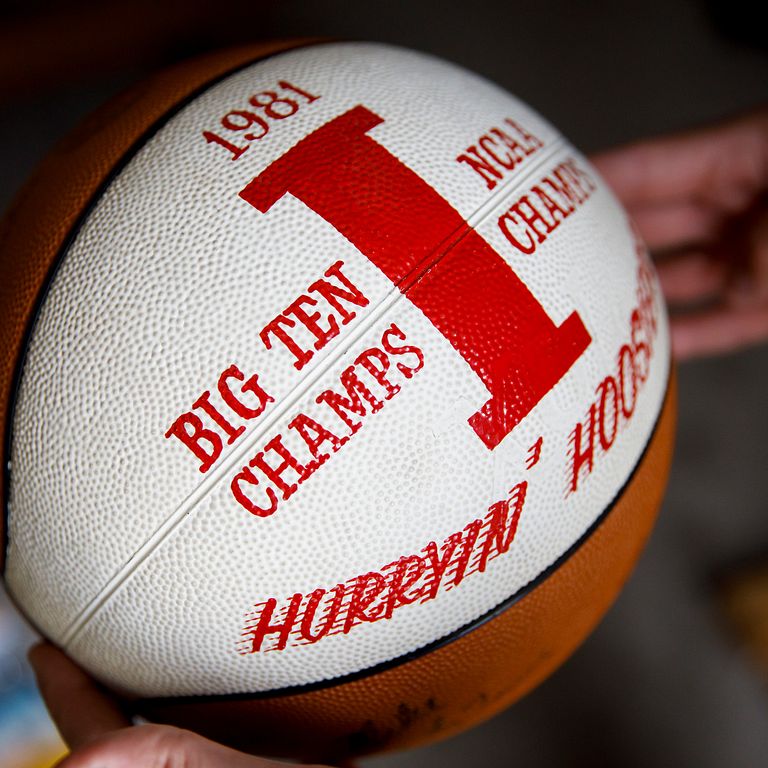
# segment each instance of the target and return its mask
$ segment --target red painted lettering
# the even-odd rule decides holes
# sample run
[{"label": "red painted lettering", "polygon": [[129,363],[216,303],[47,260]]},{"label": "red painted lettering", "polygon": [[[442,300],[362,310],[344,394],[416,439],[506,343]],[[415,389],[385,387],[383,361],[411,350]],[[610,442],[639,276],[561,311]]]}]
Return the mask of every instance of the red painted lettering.
[{"label": "red painted lettering", "polygon": [[229,384],[230,380],[244,381],[244,374],[233,364],[221,374],[218,383],[218,390],[223,400],[236,414],[245,419],[253,419],[261,415],[269,402],[273,402],[274,398],[258,385],[258,377],[255,373],[239,388],[241,393],[251,392],[256,398],[256,405],[249,405],[235,395]]},{"label": "red painted lettering", "polygon": [[313,630],[313,625],[317,612],[318,606],[324,601],[329,593],[324,589],[317,589],[312,592],[303,613],[300,624],[300,639],[309,643],[314,643],[326,636],[334,625],[338,616],[346,587],[342,584],[338,584],[331,590],[333,596],[320,617],[317,628]]},{"label": "red painted lettering", "polygon": [[[370,572],[359,576],[355,579],[352,593],[348,608],[343,630],[346,635],[355,625],[361,622],[372,622],[377,620],[381,615],[386,607],[382,604],[372,607],[372,605],[386,588],[386,581],[382,574],[375,572]],[[366,613],[369,608],[370,612]]]},{"label": "red painted lettering", "polygon": [[270,336],[277,338],[295,357],[294,367],[300,370],[310,361],[314,353],[302,348],[284,328],[294,328],[296,322],[280,314],[264,327],[260,333],[260,338],[268,350],[272,348],[272,342]]},{"label": "red painted lettering", "polygon": [[[612,445],[618,431],[618,392],[616,382],[613,377],[609,376],[602,381],[598,388],[599,395],[598,418],[598,429],[600,444],[603,450],[608,450]],[[609,396],[610,394],[610,410],[608,410]]]},{"label": "red painted lettering", "polygon": [[165,438],[175,437],[181,441],[200,461],[199,471],[204,473],[214,464],[222,450],[222,441],[218,434],[204,427],[200,418],[192,412],[187,412],[178,417],[165,434]]},{"label": "red painted lettering", "polygon": [[406,336],[395,324],[391,324],[385,331],[382,336],[382,347],[392,356],[413,355],[416,359],[415,365],[408,366],[399,361],[396,366],[406,379],[409,379],[423,367],[424,361],[424,356],[422,351],[417,347],[410,345],[406,345],[396,346],[389,340],[393,337],[401,340],[405,340]]},{"label": "red painted lettering", "polygon": [[[297,489],[298,484],[311,474],[290,452],[282,441],[282,436],[278,434],[266,444],[264,451],[260,451],[249,463],[250,466],[258,468],[282,493],[284,501],[288,499]],[[276,453],[280,460],[276,467],[267,462],[267,452]],[[286,482],[283,478],[283,473],[290,471],[298,476],[296,482]]]},{"label": "red painted lettering", "polygon": [[320,449],[324,443],[330,443],[331,451],[336,452],[350,438],[346,437],[340,438],[313,419],[300,412],[289,424],[289,427],[295,430],[303,438],[315,461],[305,467],[307,472],[313,472],[329,458],[330,454]]},{"label": "red painted lettering", "polygon": [[273,616],[278,602],[272,597],[260,607],[259,616],[254,627],[250,628],[244,633],[250,641],[251,652],[259,652],[266,636],[273,634],[277,635],[277,641],[271,650],[283,650],[286,646],[303,598],[302,593],[296,593],[292,598],[282,617],[273,622]]},{"label": "red painted lettering", "polygon": [[343,262],[337,261],[323,273],[328,277],[333,277],[341,283],[342,287],[334,285],[328,281],[321,279],[316,281],[309,286],[310,290],[319,293],[334,309],[339,314],[342,324],[347,324],[356,316],[354,311],[350,311],[344,306],[343,302],[363,308],[368,305],[369,301],[358,288],[351,283],[341,272]]},{"label": "red painted lettering", "polygon": [[275,597],[257,604],[246,615],[245,625],[237,650],[242,654],[284,649],[289,641],[293,645],[313,644],[328,636],[353,631],[358,624],[389,620],[400,607],[435,599],[439,594],[458,587],[466,577],[486,570],[492,560],[506,554],[514,541],[525,499],[527,483],[523,482],[513,487],[508,497],[491,505],[487,514],[447,537],[439,552],[436,542],[431,541],[417,554],[405,555],[379,569],[363,573],[335,586],[330,590],[320,587],[306,594],[296,594],[285,600],[279,609]]},{"label": "red painted lettering", "polygon": [[596,406],[592,402],[586,420],[586,438],[584,446],[583,442],[585,429],[581,422],[577,422],[570,438],[570,448],[572,473],[570,491],[577,491],[580,473],[584,467],[588,474],[592,472],[594,464],[594,451]]},{"label": "red painted lettering", "polygon": [[[566,159],[530,188],[528,192],[522,195],[503,213],[499,216],[498,225],[507,240],[518,250],[528,255],[532,254],[576,209],[579,205],[583,204],[596,188],[587,174],[579,168],[572,159]],[[552,192],[544,191],[546,185]]]},{"label": "red painted lettering", "polygon": [[[525,500],[528,483],[524,481],[515,486],[510,492],[510,497],[496,502],[489,508],[489,514],[487,525],[480,549],[477,565],[477,571],[481,572],[485,571],[489,560],[507,552],[516,534],[519,520]],[[512,510],[510,515],[510,506]]]},{"label": "red painted lettering", "polygon": [[259,517],[266,517],[272,515],[277,510],[278,504],[277,496],[272,488],[266,487],[264,492],[268,501],[268,506],[263,506],[257,505],[245,491],[243,487],[244,484],[255,486],[259,486],[259,481],[255,474],[247,467],[243,467],[240,471],[233,479],[231,483],[231,490],[235,499],[249,512]]},{"label": "red painted lettering", "polygon": [[494,189],[502,177],[502,173],[498,169],[494,167],[490,161],[482,157],[476,146],[470,146],[465,152],[457,156],[456,160],[461,163],[465,163],[481,177],[485,181],[486,185],[489,190]]},{"label": "red painted lettering", "polygon": [[348,414],[352,413],[362,416],[367,415],[363,400],[369,404],[371,412],[375,413],[382,408],[382,402],[376,398],[359,378],[355,372],[354,365],[344,370],[341,376],[341,383],[345,390],[346,397],[331,390],[325,390],[316,399],[316,403],[326,403],[344,422],[353,434],[357,432],[362,425],[360,421],[353,421]]},{"label": "red painted lettering", "polygon": [[[341,326],[348,324],[356,315],[344,303],[360,307],[368,306],[369,300],[342,272],[343,262],[337,261],[323,273],[325,277],[338,281],[338,285],[322,278],[311,283],[307,293],[299,296],[261,330],[260,337],[268,350],[272,348],[272,336],[282,343],[295,357],[294,366],[300,371],[314,356],[315,352],[305,344],[301,344],[301,334],[308,332],[311,337],[311,347],[318,351],[339,335]],[[314,307],[322,305],[322,311],[307,311],[304,307]],[[296,329],[291,334],[286,328]]]}]

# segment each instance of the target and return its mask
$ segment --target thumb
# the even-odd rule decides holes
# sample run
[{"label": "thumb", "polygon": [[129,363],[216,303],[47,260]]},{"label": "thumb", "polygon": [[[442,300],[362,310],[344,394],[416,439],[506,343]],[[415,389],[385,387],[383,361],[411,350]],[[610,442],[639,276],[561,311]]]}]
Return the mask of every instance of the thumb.
[{"label": "thumb", "polygon": [[31,649],[29,655],[45,703],[62,736],[73,752],[59,764],[58,768],[173,768],[178,765],[193,768],[284,768],[285,764],[247,755],[204,738],[190,731],[163,725],[131,726],[131,722],[121,709],[118,700],[103,689],[65,654],[49,643],[41,643]]},{"label": "thumb", "polygon": [[51,716],[57,726],[62,737],[70,748],[74,749],[104,733],[128,726],[132,723],[121,709],[116,699],[105,691],[64,653],[49,643],[40,643],[29,651],[29,661],[35,673],[39,689]]},{"label": "thumb", "polygon": [[192,732],[165,725],[141,725],[106,733],[75,752],[58,764],[57,768],[176,768],[183,766],[190,768],[286,768],[284,764],[245,754],[208,740]]}]

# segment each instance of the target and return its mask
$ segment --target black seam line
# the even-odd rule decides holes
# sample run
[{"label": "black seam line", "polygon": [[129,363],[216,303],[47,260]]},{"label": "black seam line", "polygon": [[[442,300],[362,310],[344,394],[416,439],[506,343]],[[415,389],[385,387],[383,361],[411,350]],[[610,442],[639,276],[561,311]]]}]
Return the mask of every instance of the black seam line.
[{"label": "black seam line", "polygon": [[666,409],[673,366],[670,358],[666,385],[660,410],[650,434],[643,449],[627,479],[603,511],[579,538],[561,555],[543,571],[519,590],[476,619],[471,621],[445,636],[424,646],[392,659],[355,672],[325,680],[304,684],[294,685],[262,692],[155,697],[138,698],[134,700],[138,712],[144,708],[153,709],[157,707],[189,704],[270,699],[306,693],[345,684],[378,674],[402,665],[452,643],[492,620],[531,593],[572,557],[596,531],[606,519],[635,477],[639,468],[647,454],[650,445],[658,431],[660,420]]},{"label": "black seam line", "polygon": [[[84,223],[89,217],[107,190],[143,147],[174,117],[193,101],[217,84],[252,65],[299,49],[318,45],[335,44],[338,40],[327,39],[299,42],[292,47],[254,58],[232,68],[198,86],[185,97],[172,106],[140,135],[112,168],[93,194],[63,240],[41,286],[27,326],[24,332],[10,387],[5,434],[3,439],[4,461],[2,469],[4,484],[2,507],[4,516],[0,544],[3,554],[0,578],[4,577],[10,543],[8,502],[10,497],[11,471],[12,427],[21,380],[31,338],[55,277],[67,254],[77,237]],[[162,78],[162,72],[155,76]],[[22,614],[34,626],[27,616]]]}]

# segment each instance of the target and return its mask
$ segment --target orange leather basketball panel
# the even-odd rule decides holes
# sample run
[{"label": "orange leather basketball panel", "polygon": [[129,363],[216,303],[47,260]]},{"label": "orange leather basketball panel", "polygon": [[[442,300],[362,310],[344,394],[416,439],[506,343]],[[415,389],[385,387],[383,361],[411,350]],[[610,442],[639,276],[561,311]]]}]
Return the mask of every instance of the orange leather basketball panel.
[{"label": "orange leather basketball panel", "polygon": [[565,660],[596,625],[616,597],[636,561],[651,530],[662,499],[671,461],[676,417],[676,388],[673,370],[662,411],[647,450],[622,494],[591,536],[541,584],[496,617],[450,643],[420,657],[371,676],[301,694],[252,700],[214,697],[196,702],[162,701],[142,702],[138,709],[152,720],[189,727],[215,739],[255,752],[299,754],[313,759],[338,760],[353,754],[406,747],[445,737],[490,717],[532,689]]},{"label": "orange leather basketball panel", "polygon": [[[41,291],[59,252],[76,223],[99,188],[110,175],[128,150],[155,122],[174,109],[201,86],[244,64],[308,42],[295,40],[264,43],[227,50],[187,62],[147,79],[92,114],[48,156],[22,190],[0,225],[0,303],[3,319],[0,330],[0,433],[5,435],[12,393],[13,379],[25,337]],[[4,498],[3,478],[0,473],[0,497]],[[0,514],[0,541],[3,533],[4,516]],[[5,555],[4,548],[0,546],[0,569]],[[3,443],[3,466],[7,460]]]}]

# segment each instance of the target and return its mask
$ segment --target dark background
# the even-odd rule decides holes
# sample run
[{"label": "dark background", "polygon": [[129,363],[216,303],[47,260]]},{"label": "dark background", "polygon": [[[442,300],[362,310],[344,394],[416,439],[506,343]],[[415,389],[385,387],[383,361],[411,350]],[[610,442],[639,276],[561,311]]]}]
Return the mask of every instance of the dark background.
[{"label": "dark background", "polygon": [[[663,0],[603,3],[426,0],[379,2],[118,2],[5,2],[0,11],[0,206],[3,210],[44,153],[93,107],[149,71],[202,51],[240,41],[308,35],[388,41],[436,53],[496,80],[546,115],[580,148],[590,151],[638,138],[702,124],[767,102],[768,66],[765,28],[746,2]],[[579,766],[760,766],[768,758],[768,690],[718,608],[714,588],[720,576],[742,561],[768,556],[768,346],[681,366],[679,440],[670,488],[655,535],[626,589],[599,629],[561,670],[524,700],[486,724],[445,743],[404,754],[368,760],[371,766]]]}]

